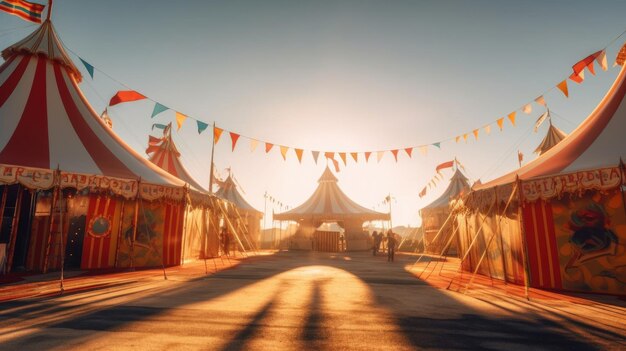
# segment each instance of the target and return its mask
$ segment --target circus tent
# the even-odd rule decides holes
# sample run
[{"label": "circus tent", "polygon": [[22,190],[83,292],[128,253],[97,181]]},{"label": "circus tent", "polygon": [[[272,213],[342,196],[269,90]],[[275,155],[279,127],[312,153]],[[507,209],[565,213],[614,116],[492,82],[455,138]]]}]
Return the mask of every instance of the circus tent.
[{"label": "circus tent", "polygon": [[348,250],[355,250],[368,249],[367,236],[362,229],[362,224],[367,221],[384,220],[389,220],[391,215],[368,209],[351,200],[337,185],[338,180],[327,166],[318,182],[318,187],[308,199],[301,205],[286,212],[274,214],[274,219],[281,221],[285,220],[298,222],[300,226],[299,234],[305,237],[305,240],[310,240],[310,236],[314,234],[316,228],[326,222],[337,222],[345,229]]},{"label": "circus tent", "polygon": [[536,153],[540,156],[545,153],[564,139],[568,135],[551,123],[553,122],[550,121],[548,130],[545,137],[534,151]]},{"label": "circus tent", "polygon": [[44,271],[61,267],[64,257],[67,265],[88,269],[131,266],[151,266],[179,264],[186,189],[185,182],[157,167],[127,145],[102,121],[86,99],[78,85],[82,77],[64,49],[51,21],[47,20],[24,39],[1,52],[5,61],[0,68],[0,245],[4,245],[8,258],[7,271],[15,267]]},{"label": "circus tent", "polygon": [[181,155],[172,139],[171,130],[171,123],[164,128],[162,137],[149,136],[149,145],[146,151],[150,161],[170,174],[175,176],[199,190],[204,190],[205,188],[198,183],[188,172],[181,162],[180,157]]},{"label": "circus tent", "polygon": [[223,181],[218,181],[219,189],[214,195],[221,199],[228,201],[230,205],[227,211],[229,219],[234,223],[239,225],[234,228],[241,228],[239,231],[250,239],[253,245],[257,247],[261,240],[261,232],[260,227],[261,219],[263,214],[247,202],[239,191],[232,174],[229,174],[227,178]]},{"label": "circus tent", "polygon": [[448,186],[441,196],[420,210],[424,231],[424,235],[423,239],[424,243],[425,251],[433,253],[440,253],[446,243],[454,231],[450,222],[445,223],[450,213],[450,202],[459,198],[460,196],[469,192],[470,188],[467,177],[457,168],[451,178]]},{"label": "circus tent", "polygon": [[521,168],[491,181],[476,186],[466,199],[459,203],[466,210],[455,217],[460,227],[459,240],[465,269],[516,283],[526,283],[533,287],[563,290],[615,294],[626,294],[626,245],[626,214],[624,194],[625,180],[623,158],[626,153],[626,139],[622,136],[626,128],[626,69],[620,59],[626,51],[624,46],[618,58],[622,67],[615,81],[599,104],[580,125],[560,142]]}]

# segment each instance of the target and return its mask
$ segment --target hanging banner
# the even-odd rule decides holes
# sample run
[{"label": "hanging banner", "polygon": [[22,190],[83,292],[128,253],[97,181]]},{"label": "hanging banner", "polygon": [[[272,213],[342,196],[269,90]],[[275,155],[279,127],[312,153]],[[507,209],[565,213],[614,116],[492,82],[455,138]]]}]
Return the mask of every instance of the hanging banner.
[{"label": "hanging banner", "polygon": [[621,185],[621,177],[619,167],[612,167],[610,168],[598,169],[578,172],[560,175],[522,182],[522,194],[525,201],[532,202],[538,199],[547,200],[552,198],[559,197],[566,193],[576,193],[581,194],[587,190],[607,190],[616,188]]},{"label": "hanging banner", "polygon": [[96,175],[90,175],[75,173],[71,173],[61,172],[60,185],[63,188],[74,188],[80,191],[88,189],[92,192],[96,192],[107,191],[123,197],[127,199],[132,199],[136,197],[138,189],[138,183],[136,180],[132,180]]},{"label": "hanging banner", "polygon": [[162,199],[167,199],[177,201],[182,201],[185,197],[185,189],[181,187],[170,187],[158,185],[149,184],[145,183],[140,183],[139,188],[139,196],[143,199],[148,201],[152,201]]},{"label": "hanging banner", "polygon": [[4,184],[9,185],[18,183],[30,189],[46,190],[52,188],[54,185],[55,179],[54,175],[55,171],[42,169],[4,165],[0,165],[0,184]]}]

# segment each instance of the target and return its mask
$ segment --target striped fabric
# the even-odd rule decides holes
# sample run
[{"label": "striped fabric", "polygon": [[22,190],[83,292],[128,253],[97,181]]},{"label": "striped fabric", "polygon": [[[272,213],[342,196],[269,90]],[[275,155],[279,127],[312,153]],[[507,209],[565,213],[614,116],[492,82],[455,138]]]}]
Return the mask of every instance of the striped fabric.
[{"label": "striped fabric", "polygon": [[46,22],[39,29],[22,41],[2,52],[7,61],[0,67],[0,114],[2,121],[0,132],[0,163],[46,169],[58,169],[67,172],[115,177],[127,179],[139,179],[150,184],[183,187],[184,182],[157,167],[126,145],[99,117],[82,93],[77,83],[76,69],[64,52],[50,23]]},{"label": "striped fabric", "polygon": [[43,5],[22,0],[0,0],[0,10],[1,10],[19,17],[25,20],[37,23],[42,23],[41,19],[43,10],[46,7]]}]

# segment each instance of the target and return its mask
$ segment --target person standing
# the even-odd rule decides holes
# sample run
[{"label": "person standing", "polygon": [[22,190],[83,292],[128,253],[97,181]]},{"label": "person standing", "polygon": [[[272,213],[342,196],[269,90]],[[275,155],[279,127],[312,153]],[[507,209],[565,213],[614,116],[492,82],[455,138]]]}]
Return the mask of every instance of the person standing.
[{"label": "person standing", "polygon": [[225,255],[228,256],[229,256],[230,241],[230,234],[227,228],[225,227],[223,227],[221,235],[222,239],[223,250]]},{"label": "person standing", "polygon": [[373,256],[376,256],[378,250],[379,242],[379,237],[377,231],[374,231],[372,234],[372,250]]},{"label": "person standing", "polygon": [[394,262],[395,250],[397,242],[396,243],[395,235],[390,229],[387,233],[387,243],[388,257],[387,261],[390,262]]}]

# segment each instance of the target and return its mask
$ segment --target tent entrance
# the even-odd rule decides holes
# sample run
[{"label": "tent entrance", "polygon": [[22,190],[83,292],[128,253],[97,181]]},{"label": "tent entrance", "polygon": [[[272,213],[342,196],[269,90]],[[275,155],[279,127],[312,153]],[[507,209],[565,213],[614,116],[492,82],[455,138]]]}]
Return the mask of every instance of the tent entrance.
[{"label": "tent entrance", "polygon": [[313,250],[323,252],[340,252],[345,250],[344,230],[337,222],[325,222],[320,225],[313,234]]}]

